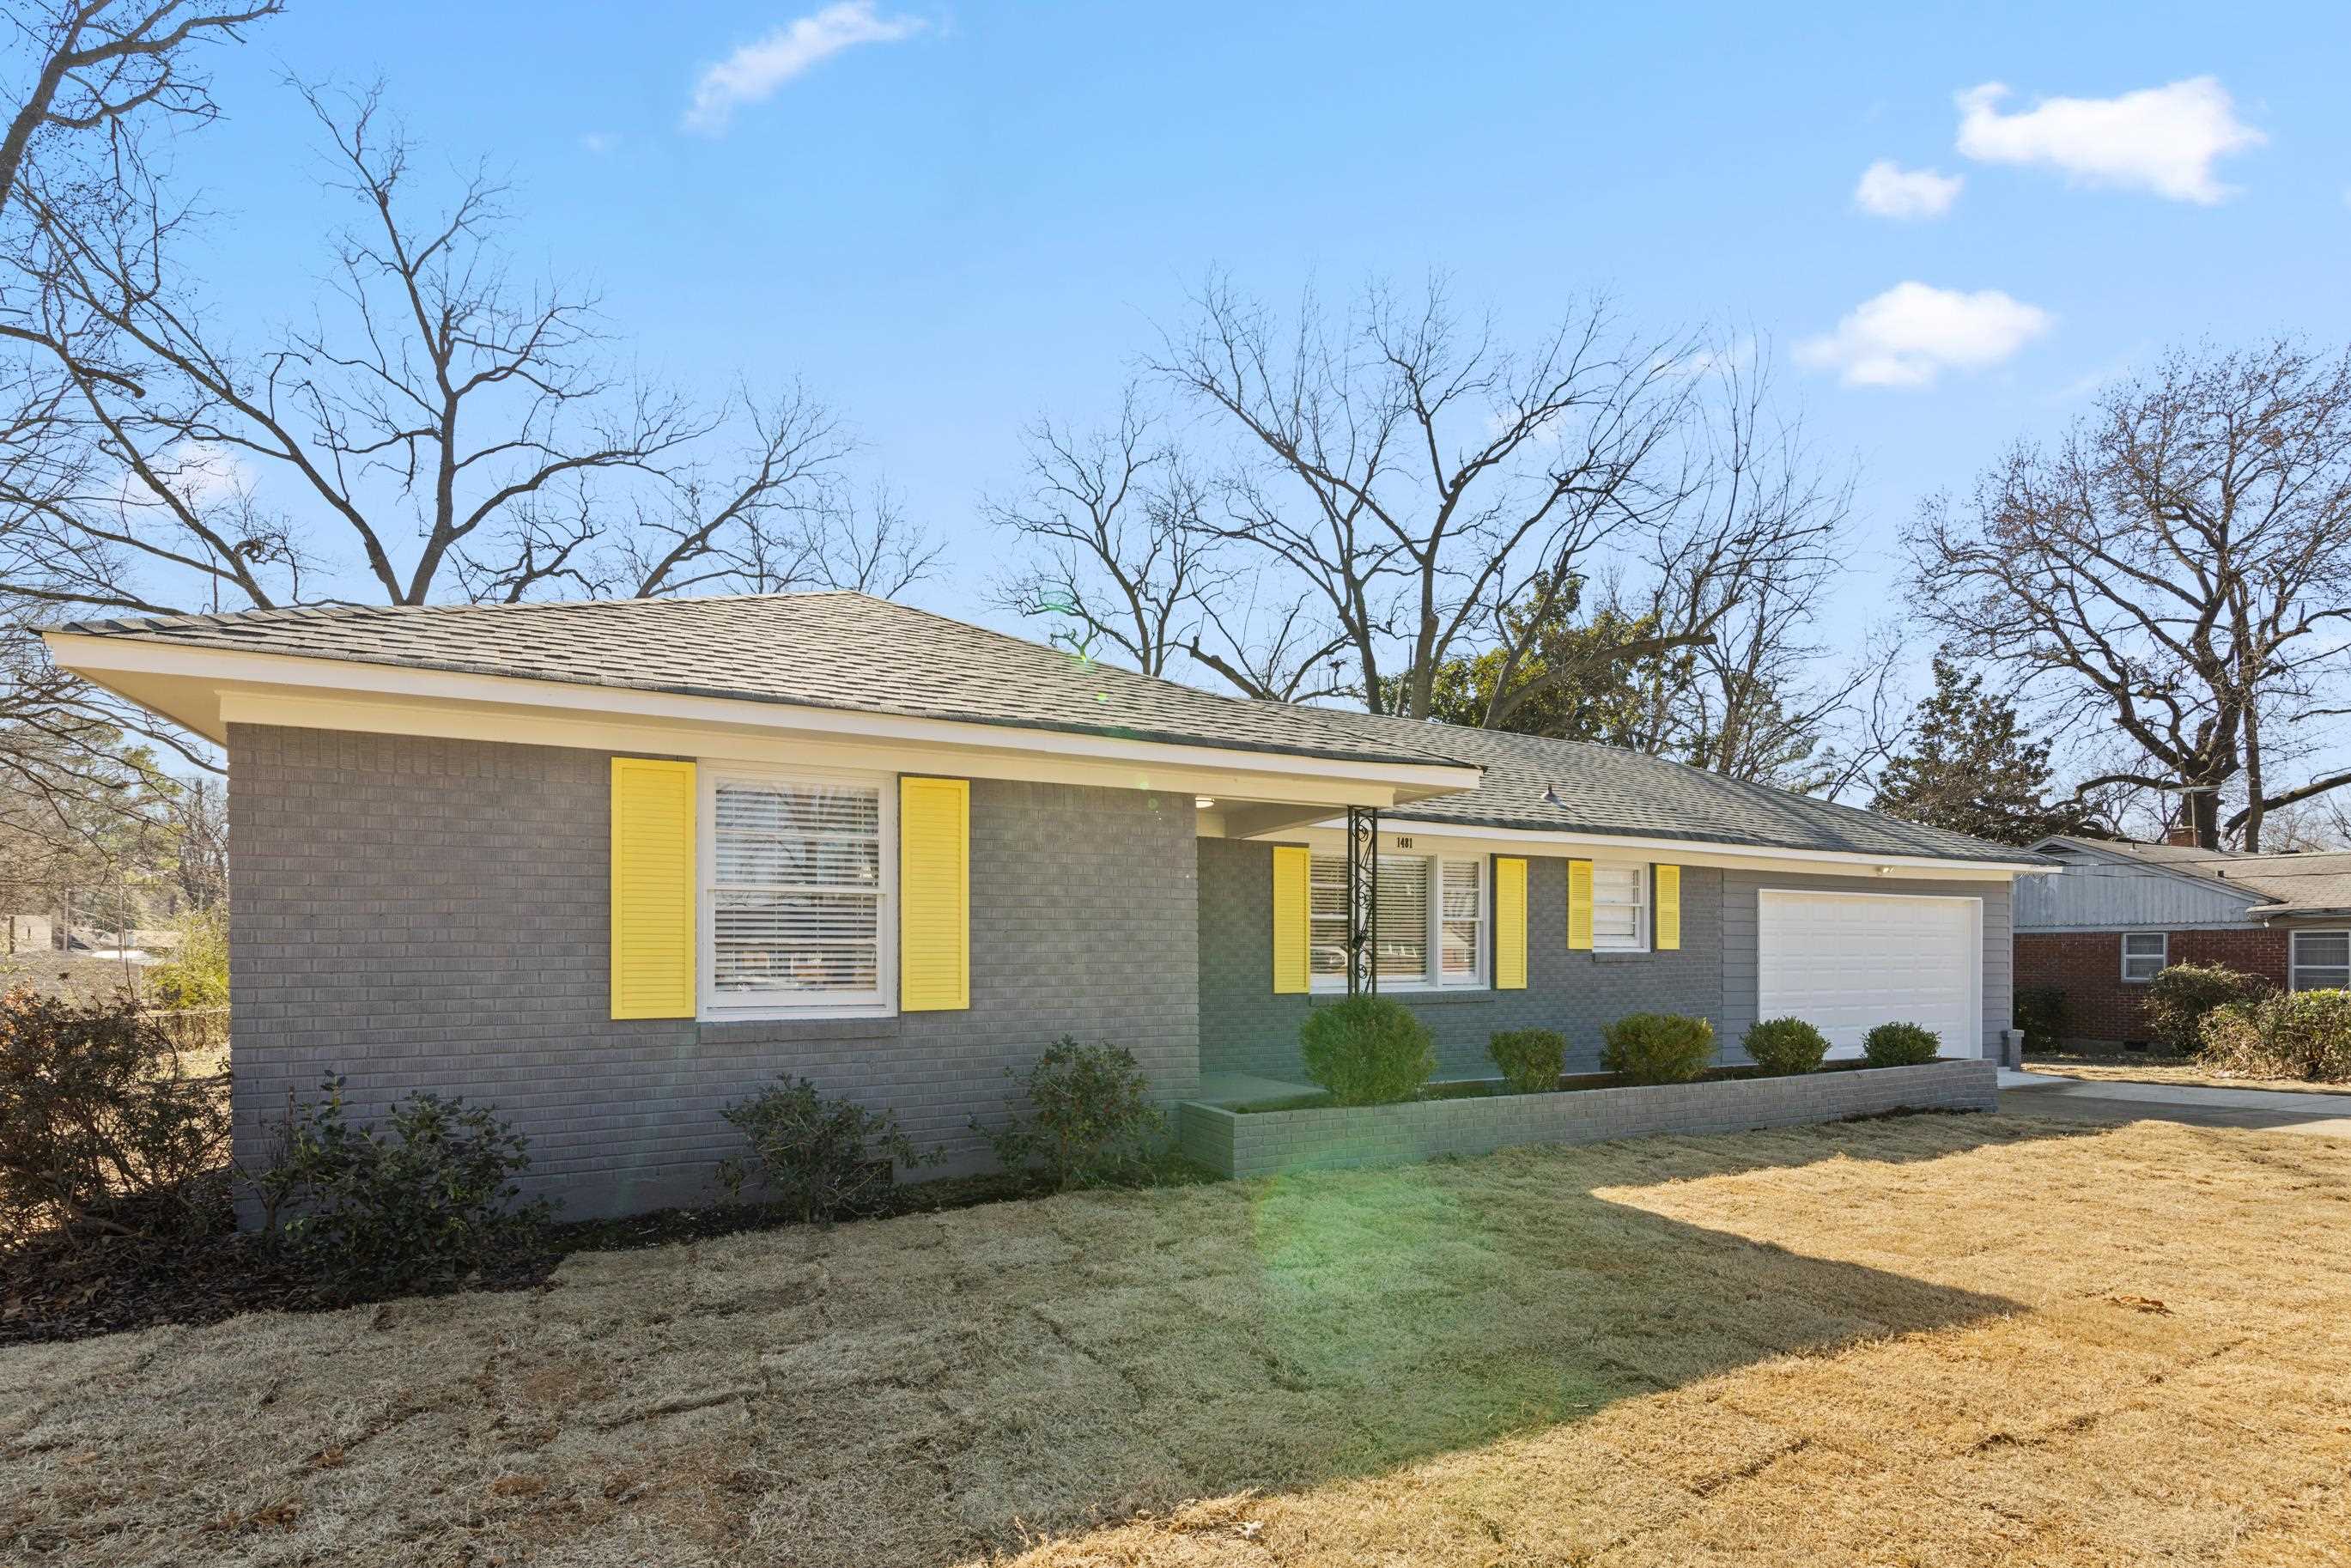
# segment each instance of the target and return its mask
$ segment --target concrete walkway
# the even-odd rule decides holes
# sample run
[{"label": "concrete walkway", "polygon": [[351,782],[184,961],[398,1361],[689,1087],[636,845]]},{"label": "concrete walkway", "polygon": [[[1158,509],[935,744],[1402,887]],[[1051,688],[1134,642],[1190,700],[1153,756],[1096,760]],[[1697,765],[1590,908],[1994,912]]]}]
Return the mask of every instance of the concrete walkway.
[{"label": "concrete walkway", "polygon": [[2002,1112],[2111,1123],[2158,1120],[2203,1126],[2258,1128],[2351,1139],[2351,1097],[2332,1095],[2105,1081],[2083,1081],[2047,1075],[2002,1071],[2000,1100]]}]

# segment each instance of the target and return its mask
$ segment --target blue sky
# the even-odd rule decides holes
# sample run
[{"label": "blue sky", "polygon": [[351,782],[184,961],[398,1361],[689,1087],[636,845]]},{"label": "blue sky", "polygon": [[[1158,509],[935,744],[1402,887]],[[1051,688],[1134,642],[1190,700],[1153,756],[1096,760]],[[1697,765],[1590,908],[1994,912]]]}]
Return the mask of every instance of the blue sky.
[{"label": "blue sky", "polygon": [[[411,129],[453,163],[486,156],[518,185],[520,261],[601,284],[609,314],[646,362],[700,387],[803,379],[852,419],[867,444],[860,467],[894,486],[969,569],[992,556],[973,502],[1015,476],[1018,426],[1039,410],[1081,419],[1104,410],[1128,361],[1211,265],[1272,298],[1447,269],[1460,298],[1529,332],[1598,286],[1644,326],[1727,318],[1770,335],[1818,443],[1861,467],[1858,570],[1844,599],[1848,626],[1887,602],[1893,532],[1924,493],[1964,483],[2016,436],[2056,431],[2095,383],[2174,340],[2300,331],[2331,343],[2351,339],[2342,258],[2351,233],[2351,121],[2339,69],[2351,52],[2351,9],[2114,6],[1390,6],[871,5],[846,14],[849,32],[878,34],[691,124],[704,73],[820,8],[817,4],[339,5],[303,0],[217,71],[226,120],[183,156],[225,220],[204,265],[225,316],[254,334],[325,265],[318,237],[340,214],[318,189],[309,124],[275,76],[382,77]],[[1922,385],[1850,384],[1828,346],[1848,314],[1905,282],[1962,296],[1956,362]],[[1855,185],[1877,160],[1963,182],[1940,216],[1886,217],[1859,209]],[[2201,78],[2214,83],[2101,129],[2030,116],[2043,99],[2106,99]],[[1961,153],[1959,93],[1994,81],[2010,89],[1980,123],[1976,157]],[[967,575],[922,596],[951,612],[976,609]],[[2137,163],[2105,184],[2081,172],[2097,155]]]}]

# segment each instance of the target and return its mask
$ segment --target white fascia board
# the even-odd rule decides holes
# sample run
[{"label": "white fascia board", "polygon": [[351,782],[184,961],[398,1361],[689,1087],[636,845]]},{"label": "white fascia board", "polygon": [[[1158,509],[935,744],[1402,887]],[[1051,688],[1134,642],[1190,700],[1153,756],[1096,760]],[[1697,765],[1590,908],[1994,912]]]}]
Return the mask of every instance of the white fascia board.
[{"label": "white fascia board", "polygon": [[[58,666],[136,702],[141,677],[206,683],[235,722],[282,722],[296,716],[335,716],[335,727],[368,728],[378,722],[401,733],[437,733],[415,725],[469,716],[473,725],[500,716],[580,721],[590,735],[632,720],[666,726],[804,736],[872,746],[980,752],[1155,770],[1174,778],[1209,774],[1245,787],[1252,780],[1288,784],[1273,797],[1299,799],[1298,784],[1329,788],[1333,802],[1389,804],[1474,789],[1483,773],[1466,765],[1327,758],[773,703],[277,654],[195,648],[65,632],[45,632],[45,638]],[[539,744],[602,745],[591,739],[566,739],[562,726],[541,724],[529,738]],[[230,718],[224,716],[199,731],[219,741]]]},{"label": "white fascia board", "polygon": [[[1598,858],[1662,858],[1676,863],[1740,869],[1796,869],[1810,865],[1838,875],[1871,874],[1913,878],[1999,881],[2054,869],[2023,862],[1958,861],[1924,857],[1730,844],[1656,837],[1510,829],[1485,825],[1428,822],[1394,816],[1381,820],[1382,836],[1443,839],[1463,847],[1504,853],[1538,852]],[[1332,818],[1307,829],[1265,836],[1308,841],[1343,837],[1344,821]]]}]

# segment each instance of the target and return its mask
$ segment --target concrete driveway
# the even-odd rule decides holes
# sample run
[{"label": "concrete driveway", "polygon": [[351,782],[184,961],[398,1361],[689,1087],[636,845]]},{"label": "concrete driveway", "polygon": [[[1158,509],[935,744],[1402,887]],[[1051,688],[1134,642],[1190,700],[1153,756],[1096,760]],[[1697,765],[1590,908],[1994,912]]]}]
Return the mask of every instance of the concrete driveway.
[{"label": "concrete driveway", "polygon": [[2002,1072],[2000,1105],[2003,1112],[2113,1124],[2149,1120],[2204,1126],[2255,1128],[2351,1139],[2351,1095],[2196,1087],[2111,1081],[2082,1081],[2046,1075]]}]

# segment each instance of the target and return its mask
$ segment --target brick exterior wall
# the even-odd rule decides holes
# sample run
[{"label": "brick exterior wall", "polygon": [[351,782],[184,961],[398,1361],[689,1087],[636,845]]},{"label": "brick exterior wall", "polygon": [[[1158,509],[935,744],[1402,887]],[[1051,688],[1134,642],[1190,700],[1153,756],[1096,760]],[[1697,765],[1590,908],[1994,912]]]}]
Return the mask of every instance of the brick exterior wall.
[{"label": "brick exterior wall", "polygon": [[899,1113],[918,1144],[946,1144],[959,1170],[986,1158],[967,1122],[1001,1118],[1006,1078],[1063,1032],[1128,1045],[1171,1102],[1194,1090],[1198,1073],[1196,818],[1189,796],[989,780],[972,782],[972,1008],[864,1020],[761,1022],[613,1021],[609,1015],[609,756],[586,750],[237,726],[230,728],[235,1108],[238,1160],[266,1160],[289,1090],[308,1093],[327,1071],[343,1073],[359,1115],[374,1115],[410,1090],[431,1089],[493,1103],[532,1138],[534,1189],[559,1194],[575,1218],[706,1197],[713,1164],[737,1144],[716,1114],[725,1103],[786,1072]]},{"label": "brick exterior wall", "polygon": [[[2056,987],[2066,998],[2066,1039],[2073,1042],[2105,1045],[2147,1041],[2152,1033],[2142,1014],[2147,986],[2121,980],[2121,932],[2018,932],[2014,945],[2018,987]],[[2282,988],[2288,982],[2289,933],[2286,929],[2248,925],[2242,928],[2175,930],[2168,933],[2167,962],[2213,964],[2266,977]]]},{"label": "brick exterior wall", "polygon": [[[1440,1079],[1494,1077],[1487,1048],[1492,1032],[1537,1026],[1560,1030],[1569,1039],[1568,1071],[1597,1071],[1601,1026],[1633,1011],[1663,1011],[1721,1018],[1720,872],[1687,866],[1682,877],[1683,945],[1677,951],[1632,956],[1568,951],[1565,939],[1566,862],[1555,857],[1529,857],[1529,985],[1515,991],[1384,992],[1416,1011],[1435,1035]],[[1202,1070],[1297,1081],[1301,1075],[1298,1030],[1312,1005],[1331,998],[1274,993],[1271,988],[1271,853],[1268,843],[1205,839],[1198,841],[1198,983]]]},{"label": "brick exterior wall", "polygon": [[[1603,1025],[1634,1011],[1665,1011],[1704,1017],[1715,1023],[1724,1062],[1745,1062],[1738,1040],[1756,1017],[1759,892],[1767,888],[1969,896],[1983,902],[1982,962],[1984,1041],[1947,1041],[1953,1053],[1991,1047],[2011,1018],[2010,889],[2008,883],[1909,881],[1683,868],[1683,945],[1677,951],[1634,955],[1570,952],[1565,941],[1566,861],[1556,857],[1529,856],[1529,986],[1520,991],[1387,992],[1419,1015],[1436,1036],[1439,1078],[1492,1078],[1487,1041],[1499,1030],[1531,1027],[1555,1028],[1568,1037],[1570,1072],[1597,1071]],[[1296,1082],[1301,1077],[1297,1029],[1319,998],[1273,994],[1271,988],[1271,845],[1204,839],[1198,844],[1201,1065],[1204,1071],[1246,1073]]]},{"label": "brick exterior wall", "polygon": [[1839,1071],[1762,1080],[1426,1102],[1386,1106],[1241,1114],[1196,1103],[1180,1107],[1180,1135],[1186,1155],[1230,1176],[1249,1177],[1301,1169],[1406,1163],[1447,1155],[1472,1156],[1530,1144],[1586,1144],[1655,1134],[1698,1134],[1818,1123],[1899,1110],[1990,1111],[1997,1109],[1997,1063],[1980,1059],[1894,1069]]}]

